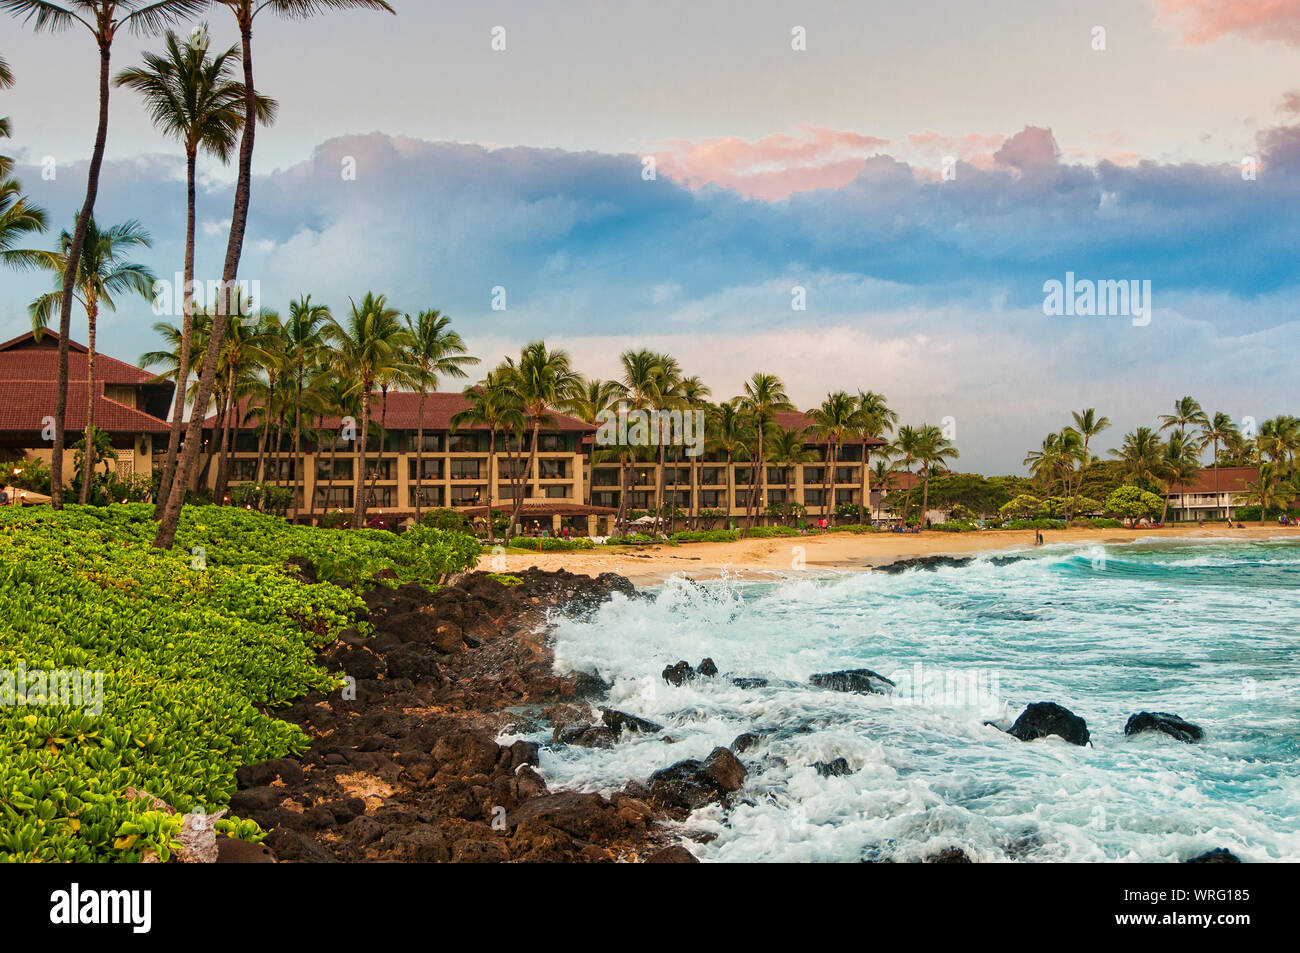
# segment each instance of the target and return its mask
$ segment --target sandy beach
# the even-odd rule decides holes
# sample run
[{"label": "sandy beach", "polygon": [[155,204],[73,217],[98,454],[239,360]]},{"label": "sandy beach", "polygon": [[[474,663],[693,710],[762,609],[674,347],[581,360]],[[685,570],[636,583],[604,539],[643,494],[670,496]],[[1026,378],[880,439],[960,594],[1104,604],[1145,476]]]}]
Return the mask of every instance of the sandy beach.
[{"label": "sandy beach", "polygon": [[[478,567],[484,571],[515,572],[533,567],[592,575],[613,571],[625,576],[637,585],[658,585],[677,573],[700,581],[725,575],[742,578],[797,571],[866,570],[909,557],[1034,549],[1035,533],[1031,530],[993,530],[974,533],[924,532],[916,535],[835,533],[817,536],[741,540],[736,542],[606,548],[562,553],[506,553],[503,565],[486,551]],[[1155,539],[1239,539],[1300,538],[1300,528],[1274,525],[1230,529],[1220,522],[1199,527],[1124,530],[1110,529],[1074,529],[1044,532],[1045,544],[1116,544]]]}]

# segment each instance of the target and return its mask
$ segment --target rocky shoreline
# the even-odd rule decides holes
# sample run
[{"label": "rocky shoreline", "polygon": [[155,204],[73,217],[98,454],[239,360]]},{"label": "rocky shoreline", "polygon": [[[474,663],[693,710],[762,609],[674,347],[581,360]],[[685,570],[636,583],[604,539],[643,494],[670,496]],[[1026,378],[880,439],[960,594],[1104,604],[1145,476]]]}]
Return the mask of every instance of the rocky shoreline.
[{"label": "rocky shoreline", "polygon": [[[265,850],[245,851],[230,860],[473,862],[694,862],[669,825],[697,800],[680,796],[681,788],[710,784],[715,763],[679,767],[678,786],[633,784],[608,798],[595,793],[551,792],[537,770],[538,744],[521,740],[504,747],[494,740],[507,732],[532,732],[549,725],[573,727],[606,687],[590,675],[556,676],[545,623],[549,612],[587,613],[616,593],[635,594],[631,582],[612,573],[594,577],[529,569],[509,586],[485,573],[472,573],[433,593],[415,585],[377,588],[365,595],[373,636],[351,629],[320,655],[321,665],[350,679],[342,691],[307,696],[275,714],[304,728],[312,743],[300,758],[286,758],[240,767],[229,810],[270,830]],[[639,728],[634,718],[614,712],[600,726],[612,736]],[[294,568],[308,581],[315,581],[314,567],[302,560]],[[735,776],[736,763],[727,784],[740,785]]]}]

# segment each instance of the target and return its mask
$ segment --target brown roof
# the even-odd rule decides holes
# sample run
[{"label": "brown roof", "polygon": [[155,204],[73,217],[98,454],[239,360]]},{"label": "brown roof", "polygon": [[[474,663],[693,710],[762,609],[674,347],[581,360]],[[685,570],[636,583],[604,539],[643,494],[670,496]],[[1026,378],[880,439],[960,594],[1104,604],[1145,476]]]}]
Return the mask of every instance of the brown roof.
[{"label": "brown roof", "polygon": [[[776,424],[784,429],[793,430],[804,428],[812,429],[814,425],[810,413],[794,411],[795,412],[777,411],[774,416]],[[884,446],[886,441],[876,438],[870,438],[865,441],[869,446]],[[861,438],[849,438],[844,441],[844,445],[858,445],[864,442]],[[811,443],[816,441],[810,433],[809,438]]]},{"label": "brown roof", "polygon": [[[35,433],[44,429],[44,418],[53,416],[57,397],[57,382],[52,380],[0,380],[0,431]],[[167,422],[104,396],[104,383],[96,381],[95,426],[110,433],[136,434],[141,433],[166,434],[170,430]],[[83,431],[86,425],[87,387],[86,381],[69,381],[65,425],[66,432]]]},{"label": "brown roof", "polygon": [[[1258,467],[1225,467],[1215,468],[1211,467],[1198,470],[1194,479],[1187,484],[1175,486],[1171,490],[1171,495],[1190,494],[1238,493],[1246,491],[1246,482],[1257,482],[1259,476]],[[1216,490],[1216,471],[1218,480]]]},{"label": "brown roof", "polygon": [[[57,381],[58,333],[47,331],[42,334],[40,342],[35,341],[33,331],[0,344],[0,381],[29,381],[36,380]],[[102,353],[96,353],[95,360],[96,379],[105,383],[133,385],[156,383],[155,375]],[[87,378],[88,347],[69,339],[69,377],[73,380]]]},{"label": "brown roof", "polygon": [[[470,402],[459,393],[430,393],[424,398],[423,425],[426,431],[449,431],[452,416],[470,407]],[[388,391],[385,424],[389,430],[416,430],[419,422],[420,395],[414,392]],[[552,414],[549,423],[542,427],[543,432],[572,432],[585,433],[594,432],[595,427],[576,418],[561,414]],[[371,399],[371,420],[379,424],[383,410],[381,398],[377,392]],[[325,428],[336,429],[342,424],[339,416],[327,416],[322,424]],[[205,419],[204,427],[211,430],[216,425],[216,414]],[[481,425],[463,425],[457,430],[464,431],[485,430]],[[241,413],[246,415],[248,406],[247,400],[240,400]]]}]

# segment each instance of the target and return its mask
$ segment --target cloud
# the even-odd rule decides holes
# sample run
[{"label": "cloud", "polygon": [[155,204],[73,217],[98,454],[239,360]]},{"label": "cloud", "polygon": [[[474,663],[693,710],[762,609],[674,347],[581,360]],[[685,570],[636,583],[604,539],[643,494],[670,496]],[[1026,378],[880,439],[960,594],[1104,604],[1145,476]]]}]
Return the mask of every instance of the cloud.
[{"label": "cloud", "polygon": [[1223,37],[1233,35],[1256,41],[1277,41],[1293,46],[1300,46],[1300,0],[1156,0],[1161,18],[1180,32],[1183,42],[1192,45],[1203,45]]}]

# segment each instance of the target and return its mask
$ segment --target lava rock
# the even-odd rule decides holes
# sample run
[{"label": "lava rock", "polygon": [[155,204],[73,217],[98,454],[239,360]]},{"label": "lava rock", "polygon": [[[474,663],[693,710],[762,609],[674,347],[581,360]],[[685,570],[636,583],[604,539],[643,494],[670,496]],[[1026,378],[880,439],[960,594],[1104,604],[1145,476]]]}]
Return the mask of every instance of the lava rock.
[{"label": "lava rock", "polygon": [[1163,733],[1185,743],[1195,743],[1202,739],[1203,731],[1199,726],[1189,722],[1176,715],[1162,712],[1151,712],[1143,711],[1131,716],[1125,725],[1124,732],[1126,736],[1152,731]]},{"label": "lava rock", "polygon": [[866,668],[815,674],[810,677],[810,683],[815,686],[841,692],[854,692],[888,694],[888,689],[895,686],[894,682]]},{"label": "lava rock", "polygon": [[769,684],[767,679],[759,677],[733,677],[730,683],[737,687],[745,690],[765,687]]},{"label": "lava rock", "polygon": [[1050,702],[1031,703],[1014,723],[1008,733],[1023,741],[1029,741],[1054,734],[1073,744],[1086,747],[1090,738],[1085,720],[1058,704]]},{"label": "lava rock", "polygon": [[1189,859],[1186,863],[1228,864],[1237,863],[1242,863],[1240,859],[1225,848],[1217,848],[1205,853]]},{"label": "lava rock", "polygon": [[961,848],[953,847],[949,847],[938,852],[927,856],[923,860],[924,863],[953,863],[968,864],[973,862]]},{"label": "lava rock", "polygon": [[685,847],[678,845],[674,845],[660,850],[651,855],[646,859],[646,863],[699,863],[698,859]]},{"label": "lava rock", "polygon": [[847,760],[843,756],[830,761],[820,761],[813,763],[812,767],[816,770],[819,775],[823,777],[836,777],[848,775],[852,773],[852,771]]},{"label": "lava rock", "polygon": [[686,660],[681,660],[677,663],[666,667],[661,675],[668,684],[679,686],[696,677],[696,672]]},{"label": "lava rock", "polygon": [[747,732],[736,737],[731,744],[730,749],[737,754],[743,753],[757,746],[761,740],[761,736],[753,732]]},{"label": "lava rock", "polygon": [[601,708],[603,723],[617,735],[621,735],[625,730],[635,733],[651,734],[663,730],[663,726],[641,718],[616,710],[605,708]]},{"label": "lava rock", "polygon": [[277,863],[276,854],[264,844],[228,837],[219,837],[217,841],[217,856],[216,863]]},{"label": "lava rock", "polygon": [[897,574],[913,569],[919,569],[929,571],[934,571],[941,568],[966,566],[973,561],[973,557],[937,556],[925,556],[899,560],[885,566],[877,567],[877,571],[892,574]]},{"label": "lava rock", "polygon": [[652,775],[650,779],[650,795],[653,802],[659,805],[690,811],[713,801],[721,800],[742,787],[747,771],[732,752],[725,748],[717,747],[704,762],[692,759],[681,761]]},{"label": "lava rock", "polygon": [[701,662],[696,672],[699,676],[706,677],[715,677],[718,673],[718,669],[712,658],[706,657]]}]

